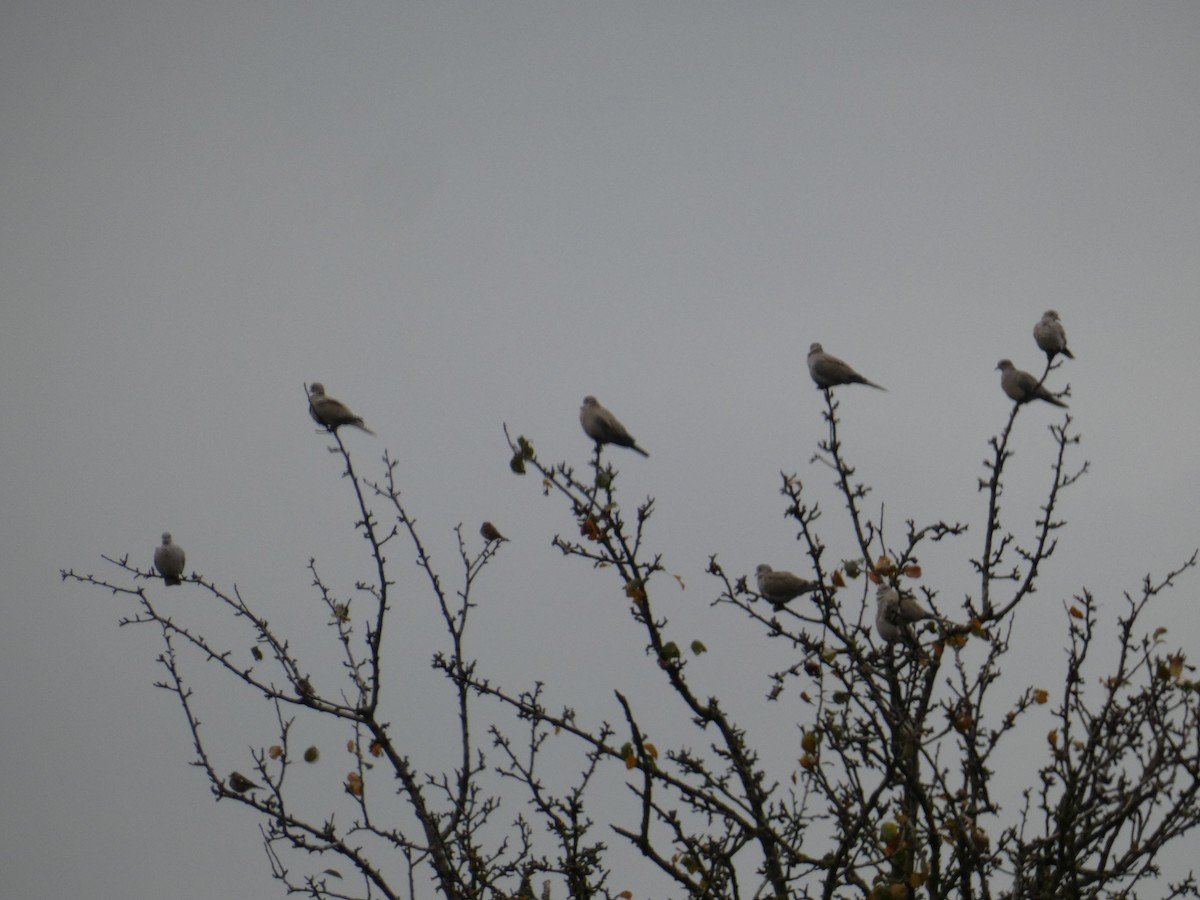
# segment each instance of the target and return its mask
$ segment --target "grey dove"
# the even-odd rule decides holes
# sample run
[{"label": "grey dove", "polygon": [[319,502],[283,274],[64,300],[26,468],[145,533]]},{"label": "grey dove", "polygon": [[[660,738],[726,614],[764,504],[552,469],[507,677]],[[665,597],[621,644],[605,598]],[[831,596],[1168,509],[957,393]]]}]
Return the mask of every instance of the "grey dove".
[{"label": "grey dove", "polygon": [[885,641],[892,643],[911,633],[910,626],[915,623],[926,619],[936,621],[944,627],[954,627],[953,623],[939,617],[924,608],[912,593],[901,592],[891,585],[881,584],[877,590],[877,605],[876,628]]},{"label": "grey dove", "polygon": [[490,543],[494,541],[496,542],[509,541],[490,521],[484,521],[480,528],[480,534],[484,537],[486,541]]},{"label": "grey dove", "polygon": [[817,582],[807,580],[787,571],[776,571],[766,564],[759,564],[756,570],[756,577],[759,593],[774,606],[778,609],[796,597],[814,590],[819,586]]},{"label": "grey dove", "polygon": [[585,433],[596,442],[597,446],[608,443],[629,448],[646,457],[650,454],[636,444],[635,440],[617,418],[597,401],[593,395],[585,397],[580,410],[580,422]]},{"label": "grey dove", "polygon": [[317,423],[332,431],[344,425],[351,425],[371,435],[376,435],[373,431],[366,427],[362,418],[356,415],[343,403],[326,395],[322,383],[314,383],[310,386],[309,407],[311,416]]},{"label": "grey dove", "polygon": [[812,343],[807,358],[807,363],[811,377],[818,387],[826,389],[839,385],[852,384],[863,384],[881,390],[887,389],[870,381],[861,375],[845,362],[838,358],[824,352],[821,343]]},{"label": "grey dove", "polygon": [[242,794],[251,789],[258,789],[261,787],[245,776],[235,770],[229,777],[228,782],[231,789],[238,794]]},{"label": "grey dove", "polygon": [[1029,373],[1015,368],[1010,360],[1004,359],[999,362],[996,368],[1001,371],[1001,384],[1005,394],[1019,404],[1023,404],[1035,399],[1040,399],[1062,408],[1068,408],[1067,404],[1058,399],[1041,384],[1036,377]]},{"label": "grey dove", "polygon": [[185,563],[185,553],[179,545],[173,543],[171,533],[163,532],[161,545],[156,548],[154,554],[154,566],[163,578],[165,585],[180,585]]},{"label": "grey dove", "polygon": [[1046,353],[1048,361],[1052,361],[1055,355],[1060,353],[1068,358],[1074,359],[1073,353],[1068,349],[1065,330],[1056,311],[1048,310],[1034,327],[1033,334],[1038,347]]}]

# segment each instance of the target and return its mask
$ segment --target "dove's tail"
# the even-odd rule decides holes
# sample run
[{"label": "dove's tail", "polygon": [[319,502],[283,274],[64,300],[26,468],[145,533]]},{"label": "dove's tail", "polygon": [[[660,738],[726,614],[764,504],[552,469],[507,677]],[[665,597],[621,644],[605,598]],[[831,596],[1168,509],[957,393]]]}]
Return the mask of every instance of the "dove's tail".
[{"label": "dove's tail", "polygon": [[362,419],[359,418],[348,423],[373,436],[377,436],[375,432],[365,426]]},{"label": "dove's tail", "polygon": [[864,378],[862,378],[860,383],[882,391],[888,391],[884,387]]},{"label": "dove's tail", "polygon": [[651,455],[649,453],[634,443],[630,445],[630,449],[631,449],[647,458]]},{"label": "dove's tail", "polygon": [[1063,347],[1061,351],[1062,354],[1071,359],[1075,358],[1073,353],[1067,348]]},{"label": "dove's tail", "polygon": [[182,582],[179,576],[163,575],[164,584],[168,586],[175,585],[181,585]]}]

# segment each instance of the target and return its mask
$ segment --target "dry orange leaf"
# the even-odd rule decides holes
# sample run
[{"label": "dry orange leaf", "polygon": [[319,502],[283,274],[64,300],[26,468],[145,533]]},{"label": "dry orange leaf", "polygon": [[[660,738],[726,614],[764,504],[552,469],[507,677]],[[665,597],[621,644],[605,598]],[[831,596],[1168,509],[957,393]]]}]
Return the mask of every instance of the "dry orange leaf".
[{"label": "dry orange leaf", "polygon": [[1084,614],[1077,606],[1072,606],[1069,611],[1070,616],[1075,618],[1080,619],[1084,618]]},{"label": "dry orange leaf", "polygon": [[1057,749],[1058,739],[1057,729],[1053,729],[1048,733],[1047,738],[1048,742],[1053,748]]},{"label": "dry orange leaf", "polygon": [[631,752],[625,759],[625,763],[627,770],[632,770],[636,765],[637,761],[635,755]]},{"label": "dry orange leaf", "polygon": [[373,741],[371,744],[369,749],[371,754],[377,758],[383,755],[383,747],[379,741]]},{"label": "dry orange leaf", "polygon": [[283,754],[283,748],[278,745],[274,745],[269,748],[268,754],[271,759],[278,760]]},{"label": "dry orange leaf", "polygon": [[658,752],[656,746],[651,743],[647,742],[643,745],[647,755],[652,759],[658,759]]},{"label": "dry orange leaf", "polygon": [[874,570],[867,571],[867,578],[873,583],[878,585],[882,582],[879,576]]},{"label": "dry orange leaf", "polygon": [[349,793],[357,797],[362,797],[363,793],[363,785],[361,777],[356,772],[352,772],[347,776],[345,787]]},{"label": "dry orange leaf", "polygon": [[846,583],[842,575],[840,570],[835,570],[832,576],[831,581],[835,588],[841,588],[846,586]]},{"label": "dry orange leaf", "polygon": [[1038,705],[1045,704],[1048,700],[1048,691],[1041,689],[1036,689],[1033,693],[1033,699]]},{"label": "dry orange leaf", "polygon": [[904,574],[910,578],[915,579],[919,579],[922,575],[922,570],[920,566],[915,564],[910,564],[904,568]]},{"label": "dry orange leaf", "polygon": [[673,575],[673,576],[678,582],[681,588],[685,590],[686,586],[681,576],[677,574]]}]

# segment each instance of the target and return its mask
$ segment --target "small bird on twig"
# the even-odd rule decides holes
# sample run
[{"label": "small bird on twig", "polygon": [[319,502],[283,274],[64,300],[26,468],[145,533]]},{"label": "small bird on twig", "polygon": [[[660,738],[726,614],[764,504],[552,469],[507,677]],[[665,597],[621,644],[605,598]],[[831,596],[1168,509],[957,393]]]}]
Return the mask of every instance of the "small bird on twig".
[{"label": "small bird on twig", "polygon": [[309,389],[309,406],[310,414],[317,423],[332,431],[344,425],[351,425],[371,435],[376,434],[364,424],[362,417],[356,415],[343,403],[333,398],[326,396],[323,384],[314,382]]},{"label": "small bird on twig", "polygon": [[239,794],[242,794],[251,789],[260,789],[260,786],[255,783],[245,776],[235,770],[229,777],[228,781],[230,789]]},{"label": "small bird on twig", "polygon": [[509,541],[490,521],[484,521],[480,528],[480,533],[488,543],[495,542]]},{"label": "small bird on twig", "polygon": [[788,571],[776,571],[766,564],[759,564],[756,570],[756,577],[759,593],[777,609],[781,608],[789,601],[798,596],[811,592],[819,587],[819,583],[804,579]]},{"label": "small bird on twig", "polygon": [[1001,384],[1006,395],[1019,404],[1024,404],[1037,398],[1062,408],[1067,408],[1067,404],[1061,401],[1042,385],[1035,376],[1027,372],[1016,369],[1010,360],[1002,359],[995,368],[1001,371]]},{"label": "small bird on twig", "polygon": [[596,400],[594,396],[585,396],[580,412],[580,422],[586,434],[596,442],[597,446],[608,443],[629,448],[648,458],[650,454],[640,447],[619,420]]},{"label": "small bird on twig", "polygon": [[807,358],[807,363],[811,378],[819,388],[826,389],[839,385],[854,384],[863,384],[881,390],[887,389],[868,380],[842,360],[824,352],[821,343],[812,343]]},{"label": "small bird on twig", "polygon": [[154,550],[154,566],[163,578],[165,585],[180,585],[185,563],[185,553],[179,545],[173,543],[170,532],[163,532],[161,545]]},{"label": "small bird on twig", "polygon": [[1048,361],[1052,361],[1055,355],[1060,353],[1070,359],[1074,359],[1074,354],[1067,348],[1067,340],[1064,327],[1061,323],[1057,312],[1053,310],[1047,310],[1039,322],[1034,326],[1033,333],[1037,346],[1046,353]]}]

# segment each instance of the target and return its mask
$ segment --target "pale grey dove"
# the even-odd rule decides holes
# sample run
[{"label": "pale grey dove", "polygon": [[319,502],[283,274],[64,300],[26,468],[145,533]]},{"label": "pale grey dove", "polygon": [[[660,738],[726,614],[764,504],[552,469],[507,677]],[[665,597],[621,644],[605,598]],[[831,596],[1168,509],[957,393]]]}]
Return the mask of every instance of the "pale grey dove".
[{"label": "pale grey dove", "polygon": [[235,770],[229,777],[228,782],[231,789],[238,794],[242,794],[251,789],[258,789],[261,787],[245,776]]},{"label": "pale grey dove", "polygon": [[310,387],[309,408],[314,421],[332,431],[344,425],[351,425],[371,435],[376,435],[373,431],[366,427],[362,418],[356,415],[343,403],[333,398],[326,396],[323,384],[314,382]]},{"label": "pale grey dove", "polygon": [[807,358],[807,363],[811,377],[818,387],[826,389],[839,385],[852,384],[863,384],[881,390],[887,389],[870,381],[858,373],[850,366],[840,359],[824,352],[821,343],[812,343]]},{"label": "pale grey dove", "polygon": [[1019,404],[1023,404],[1035,399],[1040,399],[1065,409],[1068,405],[1057,398],[1039,383],[1038,379],[1030,373],[1016,369],[1010,360],[1004,359],[999,362],[996,368],[1001,371],[1001,383],[1005,394]]},{"label": "pale grey dove", "polygon": [[766,564],[759,564],[756,569],[756,577],[759,593],[777,609],[781,608],[789,601],[800,595],[811,592],[819,587],[817,582],[807,580],[787,571],[776,571]]},{"label": "pale grey dove", "polygon": [[490,543],[494,541],[499,542],[509,540],[489,521],[484,521],[481,526],[480,530],[480,534],[484,537],[486,541]]},{"label": "pale grey dove", "polygon": [[877,590],[877,606],[876,627],[881,637],[890,643],[903,639],[906,634],[911,635],[910,625],[926,619],[934,620],[946,627],[952,627],[952,624],[925,609],[912,594],[902,593],[891,585],[881,584]]},{"label": "pale grey dove", "polygon": [[1074,359],[1074,355],[1067,347],[1067,340],[1064,327],[1061,323],[1057,312],[1053,310],[1048,310],[1034,327],[1033,334],[1038,347],[1046,353],[1048,361],[1052,361],[1055,355],[1060,353],[1069,358]]},{"label": "pale grey dove", "polygon": [[580,422],[585,433],[599,445],[609,443],[629,448],[648,458],[648,453],[636,444],[635,440],[615,416],[598,402],[594,396],[585,396],[580,412]]},{"label": "pale grey dove", "polygon": [[185,563],[185,552],[179,545],[173,543],[171,533],[163,532],[161,545],[156,548],[154,554],[154,566],[163,578],[165,585],[180,585]]}]

